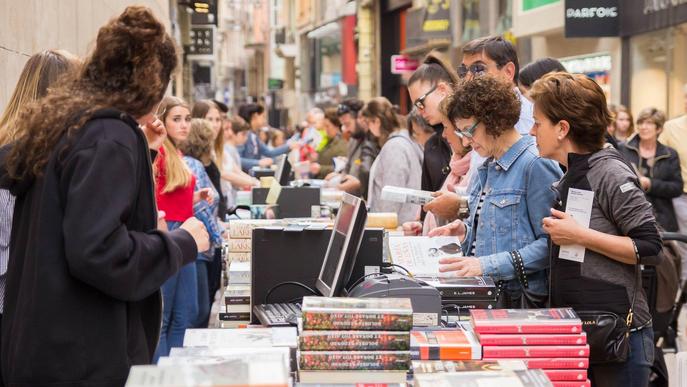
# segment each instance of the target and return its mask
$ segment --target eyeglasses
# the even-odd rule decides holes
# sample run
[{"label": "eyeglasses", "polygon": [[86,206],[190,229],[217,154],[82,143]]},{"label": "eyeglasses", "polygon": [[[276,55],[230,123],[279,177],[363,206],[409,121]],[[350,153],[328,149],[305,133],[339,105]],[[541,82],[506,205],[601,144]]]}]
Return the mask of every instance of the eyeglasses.
[{"label": "eyeglasses", "polygon": [[436,90],[437,86],[436,83],[434,86],[414,102],[414,106],[419,110],[424,110],[425,108],[424,101],[430,94]]},{"label": "eyeglasses", "polygon": [[474,63],[468,67],[462,64],[456,69],[460,78],[465,78],[469,72],[476,76],[481,76],[487,72],[487,65],[483,63]]},{"label": "eyeglasses", "polygon": [[476,121],[472,126],[466,129],[460,130],[456,129],[454,131],[456,135],[462,138],[465,138],[472,139],[474,135],[474,133],[480,121]]}]

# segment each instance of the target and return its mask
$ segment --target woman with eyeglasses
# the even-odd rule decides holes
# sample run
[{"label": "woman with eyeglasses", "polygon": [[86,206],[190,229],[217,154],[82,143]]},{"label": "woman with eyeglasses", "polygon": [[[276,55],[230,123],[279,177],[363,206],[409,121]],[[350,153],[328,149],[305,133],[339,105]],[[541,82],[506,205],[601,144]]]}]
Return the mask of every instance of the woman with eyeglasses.
[{"label": "woman with eyeglasses", "polygon": [[419,211],[419,206],[414,204],[390,202],[381,199],[381,191],[386,186],[392,186],[419,189],[421,182],[422,150],[411,138],[407,130],[403,129],[391,103],[385,97],[378,97],[368,101],[361,113],[370,131],[377,139],[382,148],[371,167],[368,202],[371,212],[396,212],[400,224],[414,219]]},{"label": "woman with eyeglasses", "polygon": [[495,280],[503,283],[501,306],[517,308],[524,306],[543,307],[547,293],[548,242],[540,220],[549,214],[549,210],[554,201],[554,193],[549,187],[562,176],[559,167],[551,161],[539,157],[533,137],[520,135],[514,127],[520,116],[520,102],[511,85],[494,77],[486,76],[466,80],[458,85],[448,104],[448,117],[455,125],[456,131],[444,131],[449,142],[455,142],[460,137],[464,146],[469,146],[486,160],[476,171],[469,187],[469,218],[465,221],[457,221],[432,231],[429,236],[454,235],[461,237],[464,257],[440,259],[440,272],[452,272],[457,276],[490,276]]},{"label": "woman with eyeglasses", "polygon": [[[644,194],[641,184],[632,168],[614,148],[604,147],[604,136],[611,117],[603,90],[590,78],[580,74],[550,73],[534,83],[530,92],[534,105],[535,124],[531,131],[542,157],[554,160],[567,167],[566,175],[554,186],[559,200],[542,221],[544,231],[549,234],[553,245],[551,252],[551,304],[555,307],[572,307],[578,312],[586,311],[591,314],[612,313],[618,316],[618,324],[629,322],[629,354],[625,360],[617,357],[604,364],[600,362],[610,360],[606,350],[592,352],[589,378],[594,386],[647,386],[654,355],[652,320],[637,266],[643,257],[657,256],[662,246],[651,206]],[[588,225],[579,225],[569,212],[573,197],[575,201],[574,207],[584,211],[590,219]],[[578,260],[567,259],[575,254],[569,250],[573,245],[583,249]],[[589,342],[608,349],[615,335],[606,340]]]}]

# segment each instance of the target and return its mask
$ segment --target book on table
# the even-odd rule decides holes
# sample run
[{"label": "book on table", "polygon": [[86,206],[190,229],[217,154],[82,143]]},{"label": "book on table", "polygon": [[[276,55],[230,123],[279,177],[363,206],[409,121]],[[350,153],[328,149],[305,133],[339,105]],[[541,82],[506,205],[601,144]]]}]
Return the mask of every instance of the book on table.
[{"label": "book on table", "polygon": [[411,333],[411,355],[413,360],[477,360],[482,358],[482,347],[473,332],[461,330],[413,330]]},{"label": "book on table", "polygon": [[302,331],[299,336],[299,350],[304,351],[405,351],[410,350],[410,333],[406,331]]},{"label": "book on table", "polygon": [[477,334],[480,342],[483,346],[496,345],[515,345],[513,346],[522,345],[534,346],[541,345],[585,345],[587,342],[586,332],[582,332],[578,334],[486,334],[488,333]]},{"label": "book on table", "polygon": [[532,370],[531,369],[514,371],[509,370],[503,371],[469,372],[441,373],[432,373],[418,374],[414,376],[414,387],[452,387],[456,386],[467,387],[497,386],[520,387],[550,387],[552,384],[546,376],[541,370]]},{"label": "book on table", "polygon": [[[524,362],[528,369],[585,369],[589,368],[589,358],[520,358],[512,360],[520,360]],[[485,358],[482,360],[489,361],[502,360],[500,359]]]},{"label": "book on table", "polygon": [[558,357],[566,357],[570,358],[579,357],[588,357],[590,352],[590,346],[586,345],[561,346],[555,345],[525,346],[483,346],[482,353],[485,358],[535,358]]},{"label": "book on table", "polygon": [[430,278],[442,276],[449,277],[452,275],[439,273],[439,259],[449,257],[458,257],[462,256],[462,251],[460,243],[457,237],[434,237],[432,238],[424,236],[390,236],[388,239],[388,246],[389,256],[392,263],[401,266],[407,270],[415,277],[426,277]]},{"label": "book on table", "polygon": [[185,333],[183,345],[186,347],[222,347],[245,348],[268,347],[280,346],[293,348],[297,348],[297,329],[294,327],[275,327],[273,328],[257,328],[235,329],[187,329]]},{"label": "book on table", "polygon": [[242,359],[248,362],[271,362],[276,359],[282,361],[287,369],[291,369],[291,350],[287,347],[242,348],[180,347],[175,347],[170,350],[170,355],[165,357],[160,357],[157,364],[161,366],[192,364],[220,364],[229,360]]},{"label": "book on table", "polygon": [[491,361],[477,360],[413,360],[411,363],[411,372],[414,374],[429,373],[452,372],[485,371],[520,370],[527,369],[525,363],[519,360],[504,359]]},{"label": "book on table", "polygon": [[475,310],[470,310],[471,322],[475,332],[480,334],[487,333],[503,333],[510,334],[533,333],[550,333],[573,334],[581,333],[582,329],[582,322],[572,308],[551,308],[549,309],[509,309]]},{"label": "book on table", "polygon": [[408,371],[410,366],[410,351],[299,351],[298,358],[299,370],[361,370],[384,371]]},{"label": "book on table", "polygon": [[299,386],[304,386],[315,387],[316,384],[322,387],[346,387],[347,384],[353,387],[406,387],[407,371],[381,371],[359,370],[327,371],[329,370],[301,370],[298,372],[299,380]]},{"label": "book on table", "polygon": [[313,297],[303,297],[302,314],[302,326],[304,330],[361,330],[408,331],[412,328],[413,316],[410,298],[373,298]]}]

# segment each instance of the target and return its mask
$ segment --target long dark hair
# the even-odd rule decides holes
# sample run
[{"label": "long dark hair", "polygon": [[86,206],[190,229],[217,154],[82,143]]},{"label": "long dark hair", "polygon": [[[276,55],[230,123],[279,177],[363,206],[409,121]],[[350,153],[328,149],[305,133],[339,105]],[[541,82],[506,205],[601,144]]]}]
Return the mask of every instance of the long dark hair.
[{"label": "long dark hair", "polygon": [[151,112],[162,98],[168,85],[171,74],[177,64],[176,50],[172,39],[167,33],[163,24],[155,17],[150,9],[140,6],[130,6],[119,16],[111,20],[99,30],[94,50],[77,74],[62,80],[43,98],[23,109],[17,121],[21,135],[8,156],[7,169],[11,177],[18,179],[40,176],[56,144],[63,135],[71,136],[80,129],[94,112],[103,108],[115,108],[134,117],[141,117]]}]

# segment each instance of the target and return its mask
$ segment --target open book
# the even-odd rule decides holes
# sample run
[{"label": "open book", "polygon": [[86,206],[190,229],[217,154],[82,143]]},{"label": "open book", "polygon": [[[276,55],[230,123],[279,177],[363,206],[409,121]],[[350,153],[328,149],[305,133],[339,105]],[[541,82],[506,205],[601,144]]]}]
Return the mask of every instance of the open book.
[{"label": "open book", "polygon": [[[401,266],[409,271],[413,276],[424,277],[431,277],[444,276],[439,271],[439,259],[446,257],[459,257],[463,255],[460,243],[457,237],[436,237],[432,238],[423,236],[389,236],[388,241],[389,255],[392,263]],[[450,273],[445,276],[454,276]]]}]

